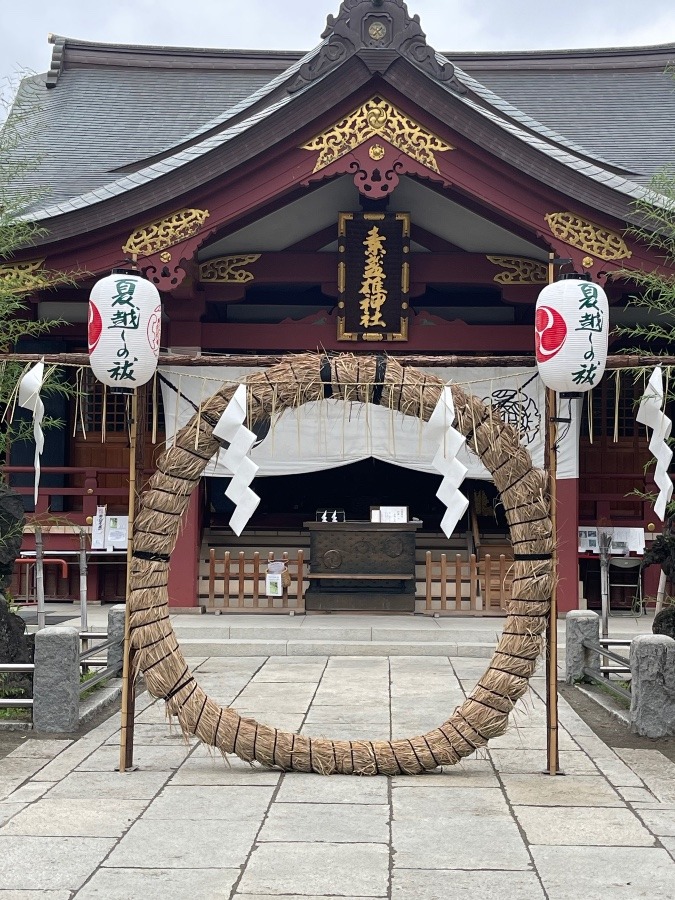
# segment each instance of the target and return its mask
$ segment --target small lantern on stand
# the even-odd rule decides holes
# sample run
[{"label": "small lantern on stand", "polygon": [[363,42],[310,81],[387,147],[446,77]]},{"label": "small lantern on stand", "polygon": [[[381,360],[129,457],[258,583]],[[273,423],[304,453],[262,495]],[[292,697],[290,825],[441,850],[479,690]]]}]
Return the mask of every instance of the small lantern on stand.
[{"label": "small lantern on stand", "polygon": [[131,394],[127,571],[127,599],[125,619],[120,754],[119,772],[124,772],[133,765],[133,732],[134,698],[130,678],[129,576],[131,565],[136,489],[136,456],[139,410],[137,389],[151,380],[157,368],[161,333],[161,301],[158,289],[135,270],[114,270],[111,274],[98,281],[92,289],[89,302],[88,343],[90,364],[95,377],[104,384],[116,390]]}]

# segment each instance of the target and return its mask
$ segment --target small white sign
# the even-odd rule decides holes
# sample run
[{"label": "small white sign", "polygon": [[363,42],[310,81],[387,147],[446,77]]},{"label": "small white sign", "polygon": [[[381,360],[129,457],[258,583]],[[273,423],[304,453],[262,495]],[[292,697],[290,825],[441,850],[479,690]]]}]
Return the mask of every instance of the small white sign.
[{"label": "small white sign", "polygon": [[128,544],[128,515],[123,516],[108,516],[106,520],[106,534],[105,547],[111,549],[126,549]]},{"label": "small white sign", "polygon": [[92,523],[91,542],[91,550],[104,550],[106,546],[105,542],[106,520],[106,506],[98,506]]},{"label": "small white sign", "polygon": [[380,523],[407,523],[408,519],[408,506],[380,506]]},{"label": "small white sign", "polygon": [[265,579],[267,597],[279,597],[283,596],[282,574],[271,574],[267,573]]}]

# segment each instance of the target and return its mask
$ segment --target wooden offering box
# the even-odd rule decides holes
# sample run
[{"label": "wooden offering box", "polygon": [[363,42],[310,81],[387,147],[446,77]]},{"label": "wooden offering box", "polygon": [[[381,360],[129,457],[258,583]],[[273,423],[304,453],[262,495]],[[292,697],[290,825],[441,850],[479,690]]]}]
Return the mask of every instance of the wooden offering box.
[{"label": "wooden offering box", "polygon": [[306,522],[305,527],[310,531],[310,586],[305,595],[305,607],[307,611],[361,611],[374,612],[389,611],[414,613],[415,609],[415,532],[423,523],[413,522],[389,524],[353,521],[340,523]]}]

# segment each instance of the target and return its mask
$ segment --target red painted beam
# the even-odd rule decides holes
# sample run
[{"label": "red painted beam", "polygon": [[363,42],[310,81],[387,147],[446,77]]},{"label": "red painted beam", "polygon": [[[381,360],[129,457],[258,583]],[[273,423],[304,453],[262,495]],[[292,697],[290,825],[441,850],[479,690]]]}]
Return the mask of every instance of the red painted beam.
[{"label": "red painted beam", "polygon": [[[433,284],[481,285],[499,291],[503,287],[494,279],[505,267],[488,261],[486,254],[459,252],[437,253],[410,253],[410,276],[412,281],[422,285]],[[253,275],[253,281],[248,282],[248,286],[260,284],[323,284],[335,281],[338,264],[338,254],[330,252],[314,253],[294,253],[285,251],[277,253],[263,253],[259,260],[244,267]],[[203,282],[200,286],[200,290],[209,301],[242,299],[242,286]],[[524,301],[535,300],[541,285],[509,285],[510,298],[522,296]],[[235,290],[230,296],[229,289]]]},{"label": "red painted beam", "polygon": [[331,321],[326,324],[305,324],[301,323],[267,324],[212,323],[201,325],[201,345],[203,350],[233,351],[237,350],[286,351],[305,351],[320,348],[339,351],[372,353],[375,348],[389,351],[423,352],[462,352],[501,351],[505,353],[534,352],[534,332],[531,326],[484,326],[468,325],[461,321],[439,323],[435,322],[429,325],[411,324],[409,341],[392,343],[352,342],[336,341],[336,323]]}]

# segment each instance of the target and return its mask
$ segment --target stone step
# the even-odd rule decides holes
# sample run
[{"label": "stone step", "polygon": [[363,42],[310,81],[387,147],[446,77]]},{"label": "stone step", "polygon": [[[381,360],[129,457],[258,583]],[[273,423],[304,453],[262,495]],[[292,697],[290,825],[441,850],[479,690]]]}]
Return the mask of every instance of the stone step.
[{"label": "stone step", "polygon": [[[256,625],[255,617],[242,617],[241,624],[214,625],[204,621],[207,617],[198,617],[194,624],[174,620],[174,629],[180,641],[191,640],[206,640],[211,642],[232,641],[259,641],[276,642],[280,641],[325,642],[329,643],[352,642],[414,643],[479,644],[494,646],[501,631],[501,620],[497,621],[489,634],[484,631],[463,629],[461,633],[454,633],[452,628],[387,626],[386,621],[380,626],[351,624],[347,625],[324,625],[314,626],[307,621],[297,625],[290,624],[286,616],[277,624]],[[219,617],[214,617],[217,623]]]},{"label": "stone step", "polygon": [[183,654],[188,657],[242,657],[303,656],[436,656],[490,658],[494,651],[494,644],[461,643],[442,641],[360,641],[320,639],[312,640],[252,640],[232,639],[228,640],[200,639],[184,636],[180,640],[180,647]]}]

